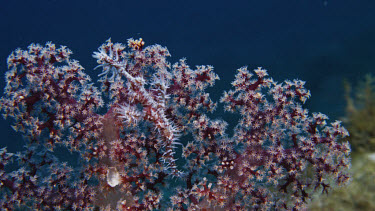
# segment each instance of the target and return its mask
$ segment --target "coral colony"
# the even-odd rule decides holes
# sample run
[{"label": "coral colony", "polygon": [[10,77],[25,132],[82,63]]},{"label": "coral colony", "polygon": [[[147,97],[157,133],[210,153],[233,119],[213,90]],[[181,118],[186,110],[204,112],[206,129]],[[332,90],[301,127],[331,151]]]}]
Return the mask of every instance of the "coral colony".
[{"label": "coral colony", "polygon": [[[127,45],[107,41],[93,55],[98,64],[101,92],[95,87],[81,65],[70,57],[72,52],[64,46],[57,48],[50,42],[45,45],[31,44],[27,50],[17,49],[9,56],[5,92],[1,102],[1,109],[5,118],[11,117],[14,121],[13,128],[25,136],[26,144],[25,151],[11,154],[4,147],[0,152],[0,207],[5,210],[21,209],[60,210],[268,210],[300,210],[315,192],[327,193],[332,186],[342,184],[350,180],[347,171],[350,165],[348,144],[340,140],[349,134],[337,121],[326,125],[327,116],[320,113],[309,114],[302,106],[311,94],[304,87],[304,82],[297,80],[279,83],[268,77],[267,70],[260,68],[250,71],[245,67],[239,69],[232,84],[234,89],[224,93],[220,101],[224,106],[226,111],[238,114],[239,121],[231,137],[226,132],[227,122],[212,118],[216,105],[205,90],[220,78],[213,72],[213,66],[201,66],[191,69],[183,58],[173,66],[166,60],[170,55],[167,49],[159,45],[145,46],[142,40],[129,39]],[[66,148],[79,157],[79,165],[73,168],[56,156],[57,151]],[[101,93],[105,95],[107,111],[102,115],[105,105]]]}]

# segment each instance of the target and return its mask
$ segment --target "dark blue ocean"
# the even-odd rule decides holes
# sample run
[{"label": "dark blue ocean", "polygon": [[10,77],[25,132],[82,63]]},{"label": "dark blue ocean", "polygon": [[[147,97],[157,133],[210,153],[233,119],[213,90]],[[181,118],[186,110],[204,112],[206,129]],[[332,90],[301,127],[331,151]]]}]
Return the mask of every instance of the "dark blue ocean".
[{"label": "dark blue ocean", "polygon": [[[0,74],[4,75],[7,70],[6,60],[9,54],[18,47],[25,48],[32,42],[43,44],[48,41],[67,46],[74,52],[72,58],[80,61],[86,72],[96,81],[99,70],[94,70],[96,62],[91,53],[110,37],[112,41],[125,43],[128,38],[143,38],[147,45],[160,44],[167,47],[172,55],[169,62],[173,63],[186,56],[189,66],[202,65],[213,65],[221,80],[210,90],[213,98],[218,100],[224,91],[229,89],[237,69],[247,65],[251,70],[260,66],[267,69],[270,76],[280,82],[286,79],[300,79],[306,81],[306,87],[311,90],[311,97],[304,105],[312,112],[321,112],[327,114],[332,120],[339,119],[345,115],[345,104],[343,84],[344,78],[354,83],[368,73],[375,73],[375,0],[294,0],[282,1],[278,0],[216,1],[191,0],[151,1],[101,0],[79,1],[66,0],[62,1],[54,0],[42,1],[18,0],[12,1],[0,0]],[[5,120],[1,118],[0,125],[1,134],[0,147],[8,146],[8,151],[13,152],[23,146],[22,137],[11,129],[11,120]],[[222,112],[221,105],[217,111],[218,117],[225,120],[230,118],[230,114]],[[0,89],[5,87],[3,75],[0,81]]]}]

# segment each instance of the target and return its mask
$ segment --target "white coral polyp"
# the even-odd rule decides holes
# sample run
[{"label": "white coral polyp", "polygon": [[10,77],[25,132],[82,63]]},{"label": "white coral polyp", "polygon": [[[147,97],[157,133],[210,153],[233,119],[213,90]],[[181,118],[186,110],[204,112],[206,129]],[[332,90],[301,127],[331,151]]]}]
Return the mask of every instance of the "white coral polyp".
[{"label": "white coral polyp", "polygon": [[110,167],[109,169],[108,167],[107,174],[107,180],[108,186],[109,184],[112,188],[113,187],[117,186],[120,182],[120,175],[115,167]]}]

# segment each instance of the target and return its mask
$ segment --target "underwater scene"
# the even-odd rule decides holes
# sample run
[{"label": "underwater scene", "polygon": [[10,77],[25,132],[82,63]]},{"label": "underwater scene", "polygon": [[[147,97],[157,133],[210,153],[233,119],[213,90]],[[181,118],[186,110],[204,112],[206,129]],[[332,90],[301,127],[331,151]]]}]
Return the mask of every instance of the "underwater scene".
[{"label": "underwater scene", "polygon": [[17,1],[0,1],[1,48],[0,53],[0,114],[0,210],[304,210],[375,210],[375,2],[370,0],[246,1],[106,1],[102,0],[82,1],[65,0]]}]

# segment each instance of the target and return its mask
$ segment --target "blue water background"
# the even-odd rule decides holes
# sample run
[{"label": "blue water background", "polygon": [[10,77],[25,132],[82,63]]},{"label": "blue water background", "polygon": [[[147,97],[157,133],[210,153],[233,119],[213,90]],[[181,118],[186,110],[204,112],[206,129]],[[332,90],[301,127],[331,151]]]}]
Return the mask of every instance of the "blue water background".
[{"label": "blue water background", "polygon": [[[336,120],[344,115],[345,105],[342,82],[345,78],[353,82],[362,77],[367,73],[375,73],[375,0],[293,0],[283,1],[277,0],[215,1],[176,0],[166,1],[122,1],[100,0],[81,1],[64,0],[34,1],[22,0],[10,1],[0,0],[0,74],[4,75],[7,70],[6,60],[8,55],[18,47],[25,48],[32,42],[43,44],[48,41],[67,46],[74,52],[73,58],[80,61],[85,70],[95,81],[99,70],[93,70],[97,63],[90,55],[105,41],[111,37],[114,42],[125,42],[129,38],[143,38],[148,46],[155,43],[167,46],[172,55],[170,62],[174,63],[184,56],[191,66],[206,64],[213,65],[221,79],[212,90],[211,96],[218,101],[224,90],[228,90],[237,68],[247,66],[251,69],[261,66],[267,69],[270,75],[277,81],[296,78],[306,81],[306,87],[311,90],[312,97],[307,101],[306,106],[312,112],[321,111]],[[22,147],[22,137],[10,128],[11,121],[0,119],[0,147],[7,146],[10,152]],[[230,114],[222,112],[222,107],[218,107],[217,116],[226,120],[230,118]],[[0,78],[0,89],[5,88],[4,77]]]}]

